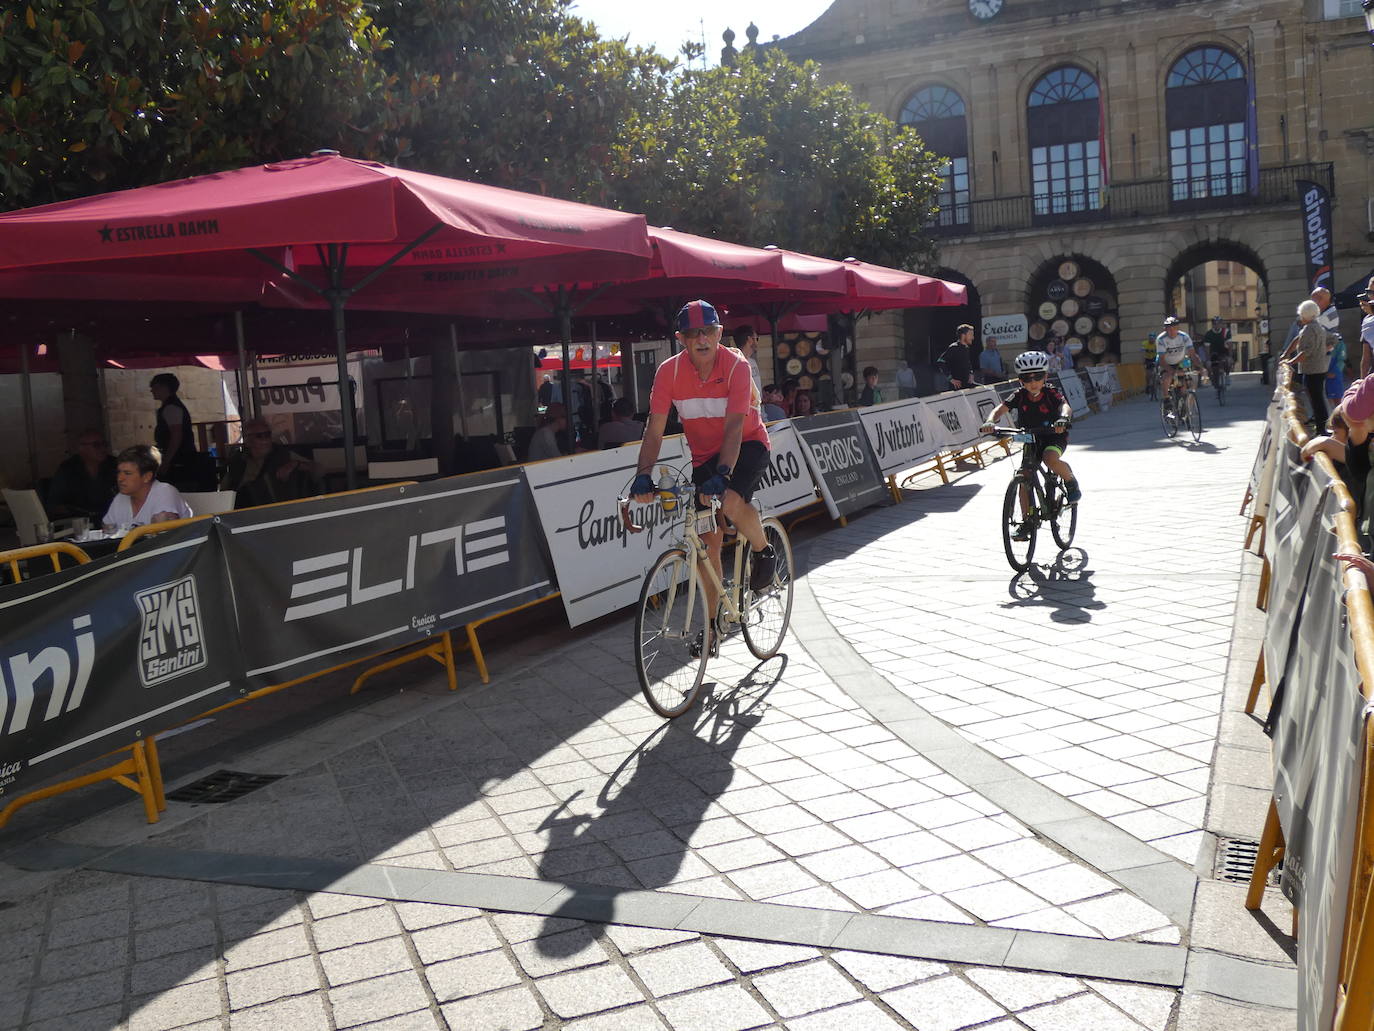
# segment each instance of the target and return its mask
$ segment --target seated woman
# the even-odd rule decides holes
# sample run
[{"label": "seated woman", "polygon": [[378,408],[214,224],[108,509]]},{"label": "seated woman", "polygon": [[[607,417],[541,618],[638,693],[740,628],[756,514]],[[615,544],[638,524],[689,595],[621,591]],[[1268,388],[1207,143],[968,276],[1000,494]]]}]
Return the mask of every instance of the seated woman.
[{"label": "seated woman", "polygon": [[264,419],[250,419],[243,426],[244,448],[231,457],[220,486],[221,490],[236,491],[235,509],[309,497],[317,493],[310,463],[284,445],[274,441],[270,427]]},{"label": "seated woman", "polygon": [[157,448],[146,445],[137,445],[121,451],[117,457],[117,483],[118,493],[103,516],[102,522],[107,531],[122,526],[136,526],[192,517],[191,510],[176,488],[157,479],[156,475],[162,460]]}]

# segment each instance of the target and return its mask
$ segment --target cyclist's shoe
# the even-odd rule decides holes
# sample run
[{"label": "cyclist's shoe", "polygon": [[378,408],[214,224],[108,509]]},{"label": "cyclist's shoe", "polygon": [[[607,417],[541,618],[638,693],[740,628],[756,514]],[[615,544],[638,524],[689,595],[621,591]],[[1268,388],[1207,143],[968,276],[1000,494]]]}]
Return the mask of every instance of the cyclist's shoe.
[{"label": "cyclist's shoe", "polygon": [[[699,658],[702,653],[702,647],[704,631],[699,631],[689,647],[689,653],[692,658]],[[713,635],[710,652],[710,657],[718,657],[719,653],[719,637]]]},{"label": "cyclist's shoe", "polygon": [[1027,519],[1022,521],[1017,525],[1013,534],[1013,540],[1020,542],[1028,541],[1031,536],[1031,520]]},{"label": "cyclist's shoe", "polygon": [[1069,504],[1077,504],[1081,498],[1082,493],[1077,480],[1065,482],[1065,493],[1066,499]]},{"label": "cyclist's shoe", "polygon": [[776,553],[771,545],[767,545],[762,551],[751,552],[750,589],[755,592],[760,592],[773,585],[776,568]]}]

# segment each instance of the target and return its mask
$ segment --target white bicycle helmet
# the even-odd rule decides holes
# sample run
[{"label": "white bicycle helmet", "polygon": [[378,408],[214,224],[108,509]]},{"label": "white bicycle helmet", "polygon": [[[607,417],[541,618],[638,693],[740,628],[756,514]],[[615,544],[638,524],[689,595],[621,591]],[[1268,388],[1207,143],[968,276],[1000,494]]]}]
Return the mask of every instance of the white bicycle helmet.
[{"label": "white bicycle helmet", "polygon": [[1033,350],[1020,353],[1015,360],[1015,366],[1018,374],[1034,373],[1047,371],[1049,363],[1049,355],[1043,351]]}]

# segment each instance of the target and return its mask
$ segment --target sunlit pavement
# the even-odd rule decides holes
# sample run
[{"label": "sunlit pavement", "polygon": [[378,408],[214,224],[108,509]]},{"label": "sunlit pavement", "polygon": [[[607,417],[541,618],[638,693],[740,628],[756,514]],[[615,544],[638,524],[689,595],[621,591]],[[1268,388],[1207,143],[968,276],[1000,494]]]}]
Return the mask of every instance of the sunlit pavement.
[{"label": "sunlit pavement", "polygon": [[637,695],[628,621],[607,621],[547,652],[501,654],[491,685],[448,695],[427,672],[398,671],[373,702],[232,761],[233,769],[287,776],[228,805],[172,804],[162,825],[142,827],[132,806],[117,807],[7,858],[22,866],[81,869],[15,873],[0,916],[0,1031],[15,1028],[703,1029],[1111,1029],[1294,1026],[1288,913],[1274,896],[1258,921],[1239,906],[1245,888],[1211,878],[1216,834],[1257,838],[1266,802],[1267,753],[1233,700],[1254,666],[1253,567],[1239,550],[1246,522],[1238,516],[1267,394],[1252,377],[1240,377],[1225,410],[1205,391],[1203,441],[1165,440],[1155,406],[1135,401],[1081,422],[1067,455],[1085,490],[1075,547],[1061,555],[1045,538],[1032,573],[1014,578],[997,537],[1010,460],[959,471],[949,486],[924,476],[901,504],[859,515],[843,528],[805,522],[794,533],[803,577],[784,654],[760,665],[733,639],[709,668],[710,692],[697,710],[666,727]]}]

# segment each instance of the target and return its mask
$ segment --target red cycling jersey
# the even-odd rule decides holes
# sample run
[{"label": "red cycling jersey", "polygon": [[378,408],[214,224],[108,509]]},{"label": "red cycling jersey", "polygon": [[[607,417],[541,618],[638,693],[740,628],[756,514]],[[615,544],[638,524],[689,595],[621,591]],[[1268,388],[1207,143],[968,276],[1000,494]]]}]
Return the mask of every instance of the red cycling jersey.
[{"label": "red cycling jersey", "polygon": [[719,346],[711,371],[704,379],[699,376],[686,351],[680,352],[662,363],[657,370],[651,395],[650,414],[666,415],[672,405],[676,405],[694,464],[698,465],[720,452],[724,437],[725,420],[728,415],[742,413],[744,417],[742,441],[757,441],[769,448],[769,438],[758,409],[752,404],[752,378],[747,360],[731,348]]}]

